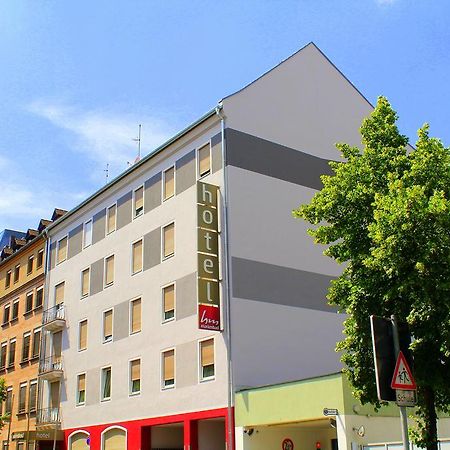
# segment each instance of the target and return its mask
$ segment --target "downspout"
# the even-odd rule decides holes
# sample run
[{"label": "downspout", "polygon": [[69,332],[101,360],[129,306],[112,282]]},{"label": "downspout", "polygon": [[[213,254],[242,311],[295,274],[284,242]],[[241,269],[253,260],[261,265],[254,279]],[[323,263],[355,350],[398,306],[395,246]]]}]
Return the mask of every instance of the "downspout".
[{"label": "downspout", "polygon": [[219,117],[221,121],[221,147],[222,153],[223,193],[222,200],[224,247],[225,251],[224,268],[224,275],[225,281],[224,286],[224,293],[226,317],[227,366],[228,378],[228,395],[227,418],[228,427],[227,431],[228,439],[228,443],[227,450],[234,450],[234,415],[233,411],[234,401],[234,395],[231,348],[231,306],[230,302],[231,282],[230,261],[231,259],[229,245],[229,228],[228,205],[228,200],[229,196],[226,160],[225,115],[223,111],[223,106],[220,101],[216,109],[216,113]]}]

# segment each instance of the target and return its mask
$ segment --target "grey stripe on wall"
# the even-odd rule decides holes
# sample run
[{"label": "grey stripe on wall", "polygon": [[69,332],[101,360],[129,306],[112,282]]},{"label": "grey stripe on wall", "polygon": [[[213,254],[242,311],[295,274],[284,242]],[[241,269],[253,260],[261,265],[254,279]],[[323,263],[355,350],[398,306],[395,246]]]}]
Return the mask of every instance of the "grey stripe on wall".
[{"label": "grey stripe on wall", "polygon": [[56,263],[56,242],[52,242],[50,245],[50,269],[52,269],[55,267]]},{"label": "grey stripe on wall", "polygon": [[67,254],[68,260],[82,251],[83,224],[80,224],[75,228],[68,233],[68,250]]},{"label": "grey stripe on wall", "polygon": [[102,291],[103,290],[104,270],[104,260],[103,258],[93,263],[90,267],[90,295],[93,295]]},{"label": "grey stripe on wall", "polygon": [[222,148],[221,143],[222,139],[222,135],[223,134],[219,133],[211,138],[211,170],[213,174],[222,168]]},{"label": "grey stripe on wall", "polygon": [[176,281],[176,316],[177,320],[178,320],[197,314],[196,282],[196,272],[193,273],[181,278]]},{"label": "grey stripe on wall", "polygon": [[320,175],[325,174],[331,174],[331,169],[328,164],[327,160],[269,141],[232,129],[226,129],[226,134],[227,164],[300,185],[312,188],[317,190],[322,188],[322,183],[320,179]]},{"label": "grey stripe on wall", "polygon": [[113,340],[115,341],[120,340],[129,336],[129,303],[130,302],[126,301],[121,303],[114,306],[113,319]]},{"label": "grey stripe on wall", "polygon": [[143,262],[143,271],[147,270],[157,265],[161,262],[161,228],[159,227],[144,235]]},{"label": "grey stripe on wall", "polygon": [[94,215],[93,220],[93,228],[92,243],[94,244],[98,242],[104,238],[105,237],[106,223],[106,208],[104,208],[96,214]]},{"label": "grey stripe on wall", "polygon": [[232,257],[233,297],[269,303],[330,312],[336,312],[336,308],[327,304],[326,296],[332,277],[325,275],[240,258]]},{"label": "grey stripe on wall", "polygon": [[182,370],[177,371],[176,378],[177,388],[181,388],[198,384],[198,366],[194,362],[199,360],[197,350],[198,343],[196,341],[192,341],[176,346],[176,367],[182,368]]},{"label": "grey stripe on wall", "polygon": [[195,184],[196,180],[195,150],[194,150],[183,156],[183,157],[176,161],[176,172],[175,176],[176,194],[179,194]]},{"label": "grey stripe on wall", "polygon": [[119,229],[130,223],[132,219],[132,193],[131,191],[126,194],[117,200],[117,229]]},{"label": "grey stripe on wall", "polygon": [[162,178],[161,172],[148,179],[144,185],[144,212],[146,213],[152,210],[157,207],[161,204],[161,200],[162,194],[161,192],[162,188],[161,178]]},{"label": "grey stripe on wall", "polygon": [[85,398],[86,405],[92,405],[100,402],[100,369],[95,368],[87,371],[86,376],[86,400]]}]

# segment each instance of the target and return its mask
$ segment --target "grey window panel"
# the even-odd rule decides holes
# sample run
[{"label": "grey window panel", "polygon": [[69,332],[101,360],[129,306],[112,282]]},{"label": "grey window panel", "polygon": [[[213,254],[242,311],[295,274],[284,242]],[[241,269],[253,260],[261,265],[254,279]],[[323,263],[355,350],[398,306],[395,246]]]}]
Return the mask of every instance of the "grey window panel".
[{"label": "grey window panel", "polygon": [[177,371],[176,383],[178,388],[186,387],[198,384],[198,366],[195,362],[199,360],[197,353],[197,341],[192,341],[176,346],[176,367],[182,368],[182,370]]},{"label": "grey window panel", "polygon": [[50,246],[50,268],[52,269],[55,267],[56,263],[56,247],[57,243],[56,242],[52,242]]},{"label": "grey window panel", "polygon": [[113,321],[113,337],[114,341],[116,341],[128,337],[129,333],[129,316],[130,302],[126,301],[121,303],[114,306]]},{"label": "grey window panel", "polygon": [[98,242],[104,238],[105,237],[106,227],[106,208],[104,208],[96,214],[94,215],[93,220],[92,245]]},{"label": "grey window panel", "polygon": [[91,264],[90,271],[90,295],[93,295],[102,291],[104,282],[104,260],[103,258]]},{"label": "grey window panel", "polygon": [[196,154],[195,150],[194,150],[183,156],[183,157],[176,161],[176,169],[175,178],[176,194],[179,194],[195,184],[196,180]]},{"label": "grey window panel", "polygon": [[144,212],[146,213],[157,207],[161,204],[162,188],[162,184],[161,180],[162,176],[161,172],[148,179],[144,185],[145,194],[144,195]]},{"label": "grey window panel", "polygon": [[222,153],[221,149],[222,133],[219,133],[211,138],[211,166],[212,174],[222,169]]},{"label": "grey window panel", "polygon": [[195,272],[193,273],[181,278],[176,281],[176,316],[177,320],[178,320],[197,314],[197,300],[196,296],[197,292],[196,286],[197,278]]},{"label": "grey window panel", "polygon": [[119,229],[132,222],[132,193],[131,191],[118,199],[117,204],[117,212],[116,225],[116,229]]},{"label": "grey window panel", "polygon": [[159,226],[158,228],[148,233],[144,236],[144,243],[143,252],[144,256],[143,261],[143,270],[147,270],[161,263],[161,229]]}]

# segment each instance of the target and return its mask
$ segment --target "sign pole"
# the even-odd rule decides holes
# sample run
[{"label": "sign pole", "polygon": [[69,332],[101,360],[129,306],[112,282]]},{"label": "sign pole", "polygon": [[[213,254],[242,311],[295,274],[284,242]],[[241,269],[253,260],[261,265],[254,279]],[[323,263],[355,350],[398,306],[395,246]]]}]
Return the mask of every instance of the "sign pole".
[{"label": "sign pole", "polygon": [[[408,433],[407,414],[405,406],[399,406],[401,422],[402,433],[402,437],[404,450],[410,450],[409,438]],[[397,359],[400,352],[400,348],[399,335],[397,323],[395,315],[391,315],[391,319],[393,327],[393,336],[395,355]]]}]

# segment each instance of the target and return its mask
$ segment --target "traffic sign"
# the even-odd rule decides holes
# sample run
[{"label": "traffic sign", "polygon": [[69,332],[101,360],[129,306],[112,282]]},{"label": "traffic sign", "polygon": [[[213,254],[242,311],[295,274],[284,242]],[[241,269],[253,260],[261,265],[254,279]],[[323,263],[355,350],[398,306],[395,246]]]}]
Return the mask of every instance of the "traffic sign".
[{"label": "traffic sign", "polygon": [[398,355],[396,364],[391,384],[391,389],[406,390],[416,390],[416,384],[414,379],[410,368],[401,350]]},{"label": "traffic sign", "polygon": [[396,402],[397,406],[404,407],[413,407],[417,404],[416,391],[414,390],[401,390],[397,389],[396,392]]}]

